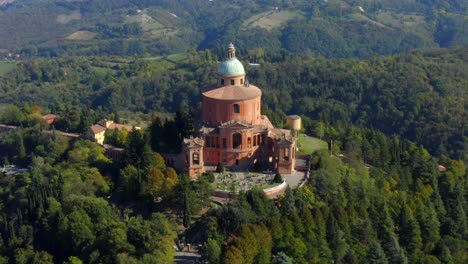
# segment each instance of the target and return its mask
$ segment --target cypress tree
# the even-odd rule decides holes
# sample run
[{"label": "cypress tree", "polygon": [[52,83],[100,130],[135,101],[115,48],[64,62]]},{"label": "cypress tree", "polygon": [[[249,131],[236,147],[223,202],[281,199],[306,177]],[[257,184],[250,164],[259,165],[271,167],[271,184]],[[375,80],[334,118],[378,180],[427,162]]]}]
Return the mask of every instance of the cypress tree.
[{"label": "cypress tree", "polygon": [[400,227],[399,231],[400,243],[407,249],[408,253],[413,254],[417,254],[421,249],[422,245],[422,241],[420,228],[418,223],[415,219],[411,210],[407,204],[402,209],[400,215]]},{"label": "cypress tree", "polygon": [[366,263],[371,264],[388,264],[388,261],[386,256],[379,242],[374,240],[375,241],[372,241],[371,245],[365,259],[366,259]]},{"label": "cypress tree", "polygon": [[190,225],[191,221],[191,211],[189,198],[188,193],[187,186],[184,186],[184,211],[183,224],[186,228],[187,227]]}]

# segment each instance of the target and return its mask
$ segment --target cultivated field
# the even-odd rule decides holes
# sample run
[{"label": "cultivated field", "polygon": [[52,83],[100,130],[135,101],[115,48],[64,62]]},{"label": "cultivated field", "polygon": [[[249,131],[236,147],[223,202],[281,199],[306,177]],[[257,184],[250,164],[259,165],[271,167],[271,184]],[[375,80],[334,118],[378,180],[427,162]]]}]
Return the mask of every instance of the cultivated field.
[{"label": "cultivated field", "polygon": [[67,36],[65,39],[70,40],[82,41],[83,40],[90,40],[94,38],[97,34],[98,33],[87,31],[77,31]]},{"label": "cultivated field", "polygon": [[248,28],[260,27],[269,30],[271,30],[279,28],[292,19],[301,18],[304,16],[300,11],[279,11],[273,10],[275,11],[270,11],[258,14],[253,16],[245,21],[242,26],[247,29]]}]

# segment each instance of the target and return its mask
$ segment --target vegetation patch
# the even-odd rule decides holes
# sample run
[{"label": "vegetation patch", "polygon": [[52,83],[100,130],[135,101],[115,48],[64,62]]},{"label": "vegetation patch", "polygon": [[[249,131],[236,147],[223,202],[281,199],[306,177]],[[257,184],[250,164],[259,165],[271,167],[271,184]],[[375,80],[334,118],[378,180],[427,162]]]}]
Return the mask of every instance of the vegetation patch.
[{"label": "vegetation patch", "polygon": [[311,154],[316,151],[323,149],[327,149],[327,142],[317,138],[308,136],[304,134],[300,134],[298,140],[299,149],[298,153],[301,154]]},{"label": "vegetation patch", "polygon": [[348,16],[348,19],[355,21],[369,22],[370,23],[378,27],[384,28],[388,27],[383,24],[372,19],[363,14],[359,13],[353,13]]},{"label": "vegetation patch", "polygon": [[[172,36],[178,32],[174,25],[173,21],[168,20],[161,16],[163,11],[155,12],[157,11],[151,11],[148,15],[147,10],[142,10],[144,11],[139,10],[139,12],[135,15],[127,15],[125,21],[131,23],[140,23],[143,33],[149,37]],[[171,15],[165,11],[166,15]],[[160,17],[162,18],[160,22]]]},{"label": "vegetation patch", "polygon": [[243,23],[243,28],[250,28],[259,27],[264,29],[271,30],[279,28],[289,21],[298,18],[302,18],[303,16],[302,12],[294,11],[270,11],[255,15],[248,19]]},{"label": "vegetation patch", "polygon": [[79,41],[84,40],[90,40],[94,38],[97,34],[97,33],[89,31],[77,31],[67,36],[65,39],[70,40],[75,40]]},{"label": "vegetation patch", "polygon": [[67,15],[63,14],[58,15],[56,20],[57,22],[62,24],[66,24],[74,20],[80,20],[81,18],[81,14],[79,10],[75,10],[77,11],[73,11],[71,14]]},{"label": "vegetation patch", "polygon": [[144,60],[150,62],[151,64],[161,66],[166,68],[175,66],[179,63],[180,63],[189,59],[189,54],[185,53],[179,53],[175,54],[172,54],[167,56],[149,57],[144,58]]},{"label": "vegetation patch", "polygon": [[13,69],[14,69],[17,64],[17,62],[5,61],[0,61],[0,76],[4,76]]},{"label": "vegetation patch", "polygon": [[381,12],[377,14],[376,19],[377,20],[382,23],[396,28],[400,27],[407,28],[419,28],[424,26],[425,20],[424,16],[418,14],[412,13],[398,13],[386,11],[387,12]]},{"label": "vegetation patch", "polygon": [[164,25],[160,23],[152,17],[145,13],[141,13],[133,16],[127,16],[126,19],[127,22],[135,22],[140,23],[144,31],[148,31],[158,29],[162,29],[166,27]]}]

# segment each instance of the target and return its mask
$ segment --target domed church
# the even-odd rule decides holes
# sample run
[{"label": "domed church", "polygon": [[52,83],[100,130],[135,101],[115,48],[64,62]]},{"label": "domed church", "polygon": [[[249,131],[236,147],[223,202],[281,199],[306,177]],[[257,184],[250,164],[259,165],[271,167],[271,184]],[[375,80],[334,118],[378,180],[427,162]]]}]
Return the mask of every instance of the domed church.
[{"label": "domed church", "polygon": [[236,49],[232,43],[228,45],[225,59],[219,65],[217,71],[217,82],[205,88],[202,93],[202,101],[201,126],[199,134],[183,141],[182,156],[178,159],[179,168],[191,177],[195,178],[205,171],[205,166],[216,166],[219,162],[227,166],[235,166],[239,169],[251,170],[255,167],[267,167],[277,169],[280,174],[290,174],[294,172],[296,144],[296,137],[290,130],[274,128],[267,116],[261,114],[261,100],[262,92],[260,88],[249,83],[246,78],[246,74],[242,64],[236,57]]}]

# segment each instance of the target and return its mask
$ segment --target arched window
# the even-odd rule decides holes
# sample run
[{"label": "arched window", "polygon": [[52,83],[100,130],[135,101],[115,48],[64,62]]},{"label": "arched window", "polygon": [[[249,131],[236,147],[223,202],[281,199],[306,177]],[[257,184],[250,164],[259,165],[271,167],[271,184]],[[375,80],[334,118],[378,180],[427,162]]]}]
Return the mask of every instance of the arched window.
[{"label": "arched window", "polygon": [[239,133],[234,133],[232,137],[233,147],[234,149],[238,149],[241,148],[242,142],[242,135]]},{"label": "arched window", "polygon": [[193,157],[192,163],[195,165],[199,165],[200,161],[199,160],[199,153],[195,152],[194,154],[193,152],[193,156],[192,159]]},{"label": "arched window", "polygon": [[221,85],[224,85],[225,81],[224,83],[224,79],[221,79]]},{"label": "arched window", "polygon": [[240,105],[238,104],[234,104],[233,107],[233,112],[236,113],[240,113]]},{"label": "arched window", "polygon": [[240,84],[243,84],[243,79],[240,79]]},{"label": "arched window", "polygon": [[230,84],[233,85],[235,84],[235,81],[234,80],[230,80]]}]

